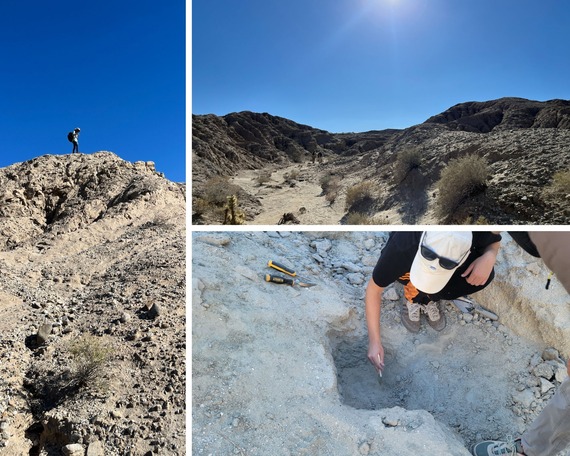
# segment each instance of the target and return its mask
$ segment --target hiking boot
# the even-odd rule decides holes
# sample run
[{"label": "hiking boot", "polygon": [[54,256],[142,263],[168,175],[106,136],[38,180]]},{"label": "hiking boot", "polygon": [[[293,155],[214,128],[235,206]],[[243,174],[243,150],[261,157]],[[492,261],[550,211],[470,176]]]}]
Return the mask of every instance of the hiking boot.
[{"label": "hiking boot", "polygon": [[483,441],[476,444],[472,447],[472,454],[475,456],[511,456],[524,455],[520,439],[515,440],[507,439],[507,442],[497,441]]},{"label": "hiking boot", "polygon": [[440,311],[436,302],[431,301],[423,307],[423,309],[428,318],[428,323],[434,330],[439,331],[443,330],[446,326],[446,322],[445,315]]},{"label": "hiking boot", "polygon": [[420,304],[407,302],[406,307],[402,306],[400,314],[403,325],[411,332],[415,333],[419,332],[420,326],[420,311],[421,307]]}]

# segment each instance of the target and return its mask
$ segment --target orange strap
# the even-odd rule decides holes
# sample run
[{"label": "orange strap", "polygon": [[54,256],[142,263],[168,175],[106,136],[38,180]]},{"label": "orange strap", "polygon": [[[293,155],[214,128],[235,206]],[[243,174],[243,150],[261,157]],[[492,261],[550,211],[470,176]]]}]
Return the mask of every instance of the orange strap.
[{"label": "orange strap", "polygon": [[418,297],[419,292],[415,286],[411,283],[410,278],[410,274],[409,272],[401,276],[399,280],[405,281],[407,282],[404,286],[404,295],[407,301],[409,302],[413,302],[413,300],[417,295]]}]

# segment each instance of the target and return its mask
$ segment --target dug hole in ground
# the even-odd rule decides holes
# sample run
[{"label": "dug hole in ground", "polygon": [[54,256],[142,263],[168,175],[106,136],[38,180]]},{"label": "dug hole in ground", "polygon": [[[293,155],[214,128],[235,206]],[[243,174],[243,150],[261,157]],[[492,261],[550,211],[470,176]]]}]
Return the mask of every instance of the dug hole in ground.
[{"label": "dug hole in ground", "polygon": [[[468,456],[471,445],[480,439],[497,439],[522,433],[543,408],[567,374],[563,360],[570,355],[570,297],[555,277],[547,291],[545,286],[549,271],[540,259],[532,258],[504,233],[493,284],[472,298],[500,317],[495,322],[470,314],[462,314],[450,303],[442,303],[448,326],[438,334],[423,321],[420,333],[410,334],[400,323],[399,308],[403,302],[401,285],[395,284],[385,289],[381,322],[387,361],[382,379],[367,360],[367,336],[363,300],[366,284],[389,234],[381,232],[227,232],[221,233],[193,232],[192,247],[192,455],[239,454],[246,455],[405,455],[418,454]],[[265,282],[265,273],[279,274],[266,266],[269,260],[283,263],[317,286],[306,288]]]}]

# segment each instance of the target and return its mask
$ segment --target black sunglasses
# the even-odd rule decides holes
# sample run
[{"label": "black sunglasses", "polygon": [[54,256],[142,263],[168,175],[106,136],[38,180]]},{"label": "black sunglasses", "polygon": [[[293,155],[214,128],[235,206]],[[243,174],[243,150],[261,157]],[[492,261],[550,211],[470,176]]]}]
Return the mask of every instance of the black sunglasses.
[{"label": "black sunglasses", "polygon": [[469,250],[463,255],[459,261],[456,261],[440,256],[432,250],[423,244],[423,242],[425,235],[425,231],[421,239],[420,246],[420,250],[422,257],[429,261],[433,261],[439,258],[439,265],[444,269],[448,270],[452,270],[459,266],[464,257],[469,253]]}]

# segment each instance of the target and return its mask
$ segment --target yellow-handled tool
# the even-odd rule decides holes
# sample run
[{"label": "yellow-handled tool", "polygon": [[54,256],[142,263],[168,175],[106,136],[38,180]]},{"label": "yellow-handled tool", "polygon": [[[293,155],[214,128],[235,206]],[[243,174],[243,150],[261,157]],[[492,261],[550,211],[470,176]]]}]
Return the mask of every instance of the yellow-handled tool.
[{"label": "yellow-handled tool", "polygon": [[268,262],[268,266],[279,271],[289,275],[293,277],[297,277],[297,273],[293,270],[279,263],[278,263],[271,260]]},{"label": "yellow-handled tool", "polygon": [[292,286],[297,285],[303,287],[311,287],[316,285],[303,278],[298,276],[296,271],[279,263],[270,260],[268,262],[268,266],[281,272],[297,279],[297,280],[292,279],[276,275],[266,274],[265,279],[268,282],[283,284],[287,284]]},{"label": "yellow-handled tool", "polygon": [[304,282],[286,277],[279,276],[270,274],[265,274],[265,281],[280,284],[284,284],[293,286],[297,285],[301,287],[311,287],[317,285],[313,283]]}]

